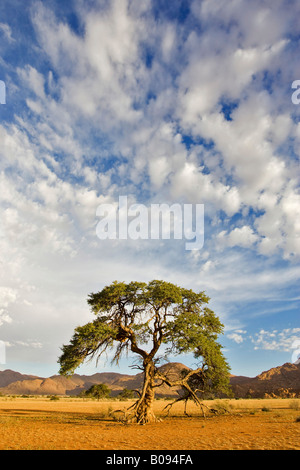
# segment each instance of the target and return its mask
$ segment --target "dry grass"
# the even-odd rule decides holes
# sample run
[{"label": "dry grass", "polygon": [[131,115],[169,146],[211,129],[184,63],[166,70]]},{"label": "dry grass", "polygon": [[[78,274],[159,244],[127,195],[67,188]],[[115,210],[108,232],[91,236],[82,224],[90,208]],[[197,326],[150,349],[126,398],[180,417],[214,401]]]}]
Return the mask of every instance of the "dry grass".
[{"label": "dry grass", "polygon": [[210,414],[204,420],[199,409],[193,404],[189,404],[187,410],[190,417],[184,416],[182,403],[174,404],[167,418],[163,409],[169,402],[162,400],[157,400],[154,407],[156,414],[163,418],[163,422],[142,426],[134,424],[124,425],[112,419],[112,411],[120,409],[125,411],[133,401],[120,402],[116,401],[89,401],[76,398],[61,398],[56,401],[46,398],[22,398],[0,397],[0,449],[57,450],[61,449],[154,450],[251,449],[280,450],[293,449],[300,450],[300,424],[298,419],[300,414],[300,400],[295,399],[243,400],[219,400],[203,402],[210,408],[218,409],[223,413],[214,416]]}]

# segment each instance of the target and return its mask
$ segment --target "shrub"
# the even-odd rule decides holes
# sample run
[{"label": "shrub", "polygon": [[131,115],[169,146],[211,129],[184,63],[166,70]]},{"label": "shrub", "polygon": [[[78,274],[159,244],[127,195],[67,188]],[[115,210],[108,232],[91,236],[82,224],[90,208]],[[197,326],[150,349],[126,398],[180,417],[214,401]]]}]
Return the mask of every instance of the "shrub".
[{"label": "shrub", "polygon": [[59,400],[59,397],[55,395],[53,395],[49,397],[51,401],[55,401]]},{"label": "shrub", "polygon": [[136,392],[132,390],[125,388],[118,394],[117,398],[120,400],[124,400],[131,399],[135,398],[136,394]]},{"label": "shrub", "polygon": [[110,397],[111,391],[105,384],[100,384],[102,383],[98,384],[95,384],[90,387],[83,395],[83,396],[91,398],[95,398],[98,400],[103,399],[101,398],[106,398]]},{"label": "shrub", "polygon": [[299,410],[300,406],[299,400],[292,400],[289,405],[289,408],[295,410]]}]

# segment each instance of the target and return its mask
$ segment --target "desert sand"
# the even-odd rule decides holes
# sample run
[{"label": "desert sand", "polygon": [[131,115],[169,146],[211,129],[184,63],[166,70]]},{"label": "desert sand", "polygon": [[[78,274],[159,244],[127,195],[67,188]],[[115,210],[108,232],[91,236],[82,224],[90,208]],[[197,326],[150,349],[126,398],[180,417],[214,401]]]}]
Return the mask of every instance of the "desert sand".
[{"label": "desert sand", "polygon": [[123,424],[111,418],[113,410],[128,408],[132,402],[105,401],[101,402],[62,398],[54,402],[48,398],[22,398],[0,397],[0,450],[7,450],[300,450],[300,399],[244,400],[224,400],[204,402],[210,407],[226,406],[227,411],[221,414],[203,417],[199,409],[192,405],[187,406],[190,416],[184,416],[182,404],[176,404],[167,417],[163,409],[168,402],[161,400],[155,401],[155,412],[163,421],[142,426],[135,424]]}]

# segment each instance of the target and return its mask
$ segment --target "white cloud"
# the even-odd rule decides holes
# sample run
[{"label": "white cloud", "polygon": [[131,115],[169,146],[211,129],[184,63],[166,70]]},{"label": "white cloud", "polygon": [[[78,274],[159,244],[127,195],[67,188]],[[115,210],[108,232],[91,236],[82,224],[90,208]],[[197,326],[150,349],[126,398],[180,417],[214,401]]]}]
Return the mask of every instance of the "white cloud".
[{"label": "white cloud", "polygon": [[10,26],[8,24],[4,23],[0,23],[0,31],[7,41],[10,43],[14,42],[15,40],[12,35],[12,31]]},{"label": "white cloud", "polygon": [[[40,342],[36,341],[16,341],[15,344],[17,346],[26,347],[26,348],[28,347],[36,349],[40,349],[42,348],[42,344]],[[8,345],[11,347],[15,345],[13,344]]]},{"label": "white cloud", "polygon": [[0,286],[0,326],[1,326],[5,323],[11,324],[12,320],[12,319],[9,313],[9,309],[17,300],[18,296],[18,292],[15,288],[4,286]]},{"label": "white cloud", "polygon": [[[270,94],[252,87],[253,76],[266,69],[272,69],[287,43],[283,37],[282,23],[270,9],[257,6],[248,8],[249,20],[263,35],[257,38],[242,17],[241,4],[235,12],[232,3],[220,6],[204,4],[200,9],[193,3],[193,13],[204,20],[222,10],[222,21],[230,26],[230,18],[237,18],[237,29],[220,28],[212,21],[203,38],[192,31],[183,46],[187,65],[181,69],[177,82],[179,86],[178,91],[155,80],[163,74],[167,83],[172,83],[170,74],[156,58],[151,69],[147,70],[141,56],[141,44],[152,26],[148,41],[152,44],[163,36],[162,53],[165,57],[179,44],[174,38],[174,26],[169,23],[165,29],[155,25],[146,17],[141,18],[124,2],[121,9],[117,2],[111,2],[110,7],[98,12],[83,11],[84,36],[76,36],[67,24],[60,23],[41,3],[34,13],[34,22],[42,45],[60,74],[59,85],[60,103],[44,95],[44,80],[40,73],[29,66],[19,72],[25,81],[30,81],[38,99],[27,103],[40,117],[35,133],[46,148],[71,155],[64,162],[71,162],[76,175],[85,174],[87,184],[95,186],[101,182],[107,189],[113,175],[109,173],[98,175],[86,165],[83,158],[85,151],[74,134],[79,119],[86,118],[91,125],[102,132],[112,132],[115,149],[128,158],[126,174],[134,181],[133,187],[142,183],[145,188],[145,177],[149,176],[152,195],[163,190],[164,197],[179,198],[207,204],[207,210],[223,210],[229,217],[246,208],[265,212],[251,227],[242,229],[244,234],[234,231],[229,238],[230,247],[235,239],[243,246],[251,246],[255,240],[258,250],[266,256],[283,249],[286,257],[299,252],[299,229],[289,214],[288,203],[283,201],[288,191],[288,200],[297,197],[295,187],[287,186],[294,171],[287,160],[277,154],[277,149],[293,131],[295,126],[286,111],[279,113]],[[214,154],[208,150],[205,157],[201,145],[188,152],[182,142],[174,119],[179,120],[183,133],[192,131],[194,136],[212,140],[215,144]],[[226,96],[240,101],[231,121],[227,121],[220,112],[220,100]],[[150,86],[156,87],[156,98],[141,110],[134,109],[134,102],[144,101]],[[261,28],[264,21],[270,24],[271,32],[266,36]],[[164,120],[172,108],[174,115],[173,123]],[[204,172],[200,162],[203,157],[211,172]],[[124,125],[128,132],[119,132]],[[285,232],[276,227],[286,226]],[[217,161],[215,149],[220,153]]]},{"label": "white cloud", "polygon": [[[239,210],[240,204],[240,200],[238,190],[235,186],[231,187],[222,183],[212,174],[203,174],[199,168],[193,163],[186,162],[183,168],[177,171],[171,179],[172,184],[171,193],[175,198],[185,198],[189,201],[195,203],[202,203],[207,204],[207,209],[212,205],[215,210],[224,210],[227,215],[231,216]],[[188,186],[186,183],[188,181]]]},{"label": "white cloud", "polygon": [[246,330],[236,330],[235,332],[228,334],[227,335],[228,338],[232,340],[236,343],[239,344],[243,343],[245,339],[243,335],[247,333]]},{"label": "white cloud", "polygon": [[17,294],[16,290],[10,287],[3,287],[1,285],[0,290],[0,303],[1,307],[8,307],[9,305],[10,304],[15,302],[17,298]]},{"label": "white cloud", "polygon": [[1,326],[5,323],[11,323],[12,321],[12,319],[9,315],[4,309],[0,309],[0,326]]},{"label": "white cloud", "polygon": [[[261,45],[267,46],[279,40],[288,30],[288,24],[287,19],[291,14],[282,2],[276,0],[270,5],[266,2],[255,0],[249,3],[248,2],[232,0],[227,1],[223,0],[205,0],[200,3],[195,0],[192,5],[192,9],[196,17],[213,25],[221,25],[235,37],[241,31],[240,40],[245,46],[250,47]],[[293,5],[293,14],[297,14],[298,5]]]},{"label": "white cloud", "polygon": [[36,69],[29,65],[28,65],[23,69],[18,69],[18,71],[22,80],[27,83],[28,87],[34,92],[36,96],[42,99],[46,98],[45,97],[45,79],[44,75],[37,71]]},{"label": "white cloud", "polygon": [[269,331],[262,329],[252,337],[252,341],[254,344],[256,349],[275,350],[288,352],[292,351],[299,340],[300,332],[300,328],[288,328],[280,331],[276,330],[269,330]]},{"label": "white cloud", "polygon": [[228,234],[224,231],[220,232],[217,237],[220,242],[226,245],[231,247],[235,246],[248,247],[252,247],[259,238],[253,231],[249,226],[244,226],[240,228],[238,226]]},{"label": "white cloud", "polygon": [[40,4],[34,15],[34,23],[44,50],[48,53],[54,68],[60,70],[60,90],[63,106],[78,117],[97,118],[97,126],[110,127],[117,121],[137,121],[142,115],[133,109],[133,95],[138,79],[144,78],[143,71],[136,67],[139,39],[143,32],[141,20],[136,20],[128,11],[128,2],[112,1],[109,8],[101,13],[85,11],[83,19],[86,34],[81,38],[75,35],[67,24],[57,22],[51,11]]}]

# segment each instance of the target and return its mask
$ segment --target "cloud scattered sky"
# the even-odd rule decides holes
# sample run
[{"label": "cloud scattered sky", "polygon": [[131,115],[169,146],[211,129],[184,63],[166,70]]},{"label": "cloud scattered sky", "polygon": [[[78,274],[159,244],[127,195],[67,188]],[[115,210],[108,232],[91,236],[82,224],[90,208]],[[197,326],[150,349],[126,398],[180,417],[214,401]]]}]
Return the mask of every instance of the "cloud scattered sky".
[{"label": "cloud scattered sky", "polygon": [[273,330],[269,331],[261,330],[257,333],[255,335],[252,339],[256,349],[262,349],[286,351],[289,352],[293,349],[296,349],[297,343],[299,342],[299,338],[300,328],[289,328],[281,331]]},{"label": "cloud scattered sky", "polygon": [[[261,338],[261,331],[299,331],[300,230],[299,155],[300,134],[299,107],[291,102],[293,80],[300,79],[298,3],[292,0],[278,1],[213,0],[173,1],[171,6],[159,0],[113,0],[50,2],[12,0],[0,3],[0,79],[6,83],[6,104],[0,106],[0,337],[8,343],[7,366],[31,373],[55,373],[61,344],[69,340],[74,328],[92,318],[86,303],[87,294],[115,281],[163,279],[198,290],[205,290],[211,298],[212,307],[225,325],[224,344],[234,373],[253,374],[291,359],[292,347],[275,348],[279,355],[271,357],[263,351],[269,349]],[[183,240],[99,240],[96,235],[98,204],[117,203],[119,195],[127,195],[132,203],[205,204],[205,240],[200,251],[185,251]],[[259,362],[249,365],[244,358],[252,354],[254,343],[242,341],[244,330],[260,345]]]}]

